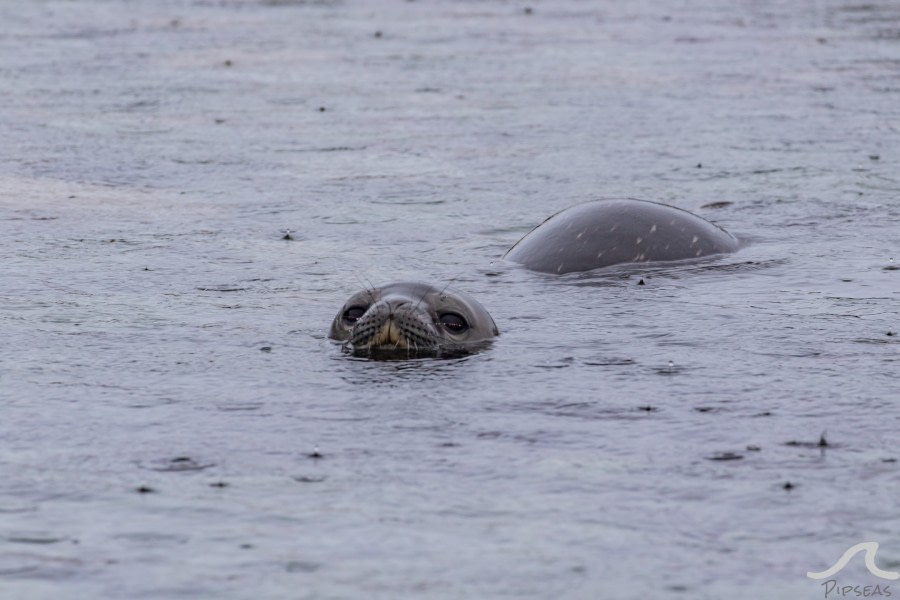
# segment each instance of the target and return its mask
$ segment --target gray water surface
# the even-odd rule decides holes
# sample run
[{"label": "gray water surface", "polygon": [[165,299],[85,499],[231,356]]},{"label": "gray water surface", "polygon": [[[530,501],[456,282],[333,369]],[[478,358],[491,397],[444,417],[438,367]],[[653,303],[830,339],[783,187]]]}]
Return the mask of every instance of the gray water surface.
[{"label": "gray water surface", "polygon": [[[0,0],[0,502],[0,597],[14,599],[336,599],[355,598],[778,599],[823,598],[824,587],[805,573],[827,569],[854,543],[878,541],[878,566],[900,571],[898,396],[900,389],[900,5],[885,1],[516,1]],[[740,252],[717,260],[557,277],[529,273],[499,260],[506,248],[548,215],[581,200],[619,196],[668,202],[714,221],[748,242]],[[502,333],[490,350],[463,359],[378,362],[350,358],[325,337],[330,321],[345,299],[365,285],[407,279],[446,283],[472,294],[491,312]],[[891,585],[867,572],[860,556],[835,577],[844,585]]]}]

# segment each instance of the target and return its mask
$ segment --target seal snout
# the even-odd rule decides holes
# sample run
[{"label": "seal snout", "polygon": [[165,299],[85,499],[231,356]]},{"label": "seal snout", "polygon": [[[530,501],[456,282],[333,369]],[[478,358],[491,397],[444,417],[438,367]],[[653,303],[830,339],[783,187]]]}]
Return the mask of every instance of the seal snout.
[{"label": "seal snout", "polygon": [[437,333],[428,314],[407,298],[398,298],[385,298],[371,305],[356,324],[351,333],[350,342],[355,350],[417,350],[433,348],[437,345]]}]

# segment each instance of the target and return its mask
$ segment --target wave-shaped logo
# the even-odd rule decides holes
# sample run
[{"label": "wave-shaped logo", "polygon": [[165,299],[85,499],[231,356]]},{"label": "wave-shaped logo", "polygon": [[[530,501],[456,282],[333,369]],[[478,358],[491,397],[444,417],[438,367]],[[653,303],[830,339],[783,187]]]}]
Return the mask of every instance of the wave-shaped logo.
[{"label": "wave-shaped logo", "polygon": [[843,569],[853,556],[860,552],[865,552],[864,562],[867,568],[871,574],[883,579],[894,580],[900,579],[900,572],[883,570],[877,567],[875,563],[875,555],[879,546],[878,542],[863,542],[850,547],[832,567],[824,571],[818,572],[807,572],[807,577],[814,579],[824,579],[833,575]]}]

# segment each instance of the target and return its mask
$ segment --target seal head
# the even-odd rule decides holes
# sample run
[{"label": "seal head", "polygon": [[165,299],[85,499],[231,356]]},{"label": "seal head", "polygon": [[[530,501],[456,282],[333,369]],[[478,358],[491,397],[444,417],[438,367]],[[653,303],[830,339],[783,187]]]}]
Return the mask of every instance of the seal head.
[{"label": "seal head", "polygon": [[377,358],[405,358],[458,356],[479,350],[499,333],[493,320],[483,306],[467,294],[447,288],[438,288],[425,283],[399,282],[357,292],[347,301],[337,314],[332,324],[329,337],[344,342],[344,348],[353,355]]},{"label": "seal head", "polygon": [[667,205],[648,201],[629,199],[607,199],[587,202],[570,207],[553,215],[532,230],[507,251],[504,258],[523,265],[530,270],[556,274],[587,271],[618,264],[681,260],[711,256],[736,251],[740,244],[734,236],[716,225],[687,211]]}]

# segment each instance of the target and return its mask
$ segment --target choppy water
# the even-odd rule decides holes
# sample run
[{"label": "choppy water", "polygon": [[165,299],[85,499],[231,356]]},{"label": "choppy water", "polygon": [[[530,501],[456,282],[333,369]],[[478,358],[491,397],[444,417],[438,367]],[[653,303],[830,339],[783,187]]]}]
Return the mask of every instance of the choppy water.
[{"label": "choppy water", "polygon": [[[157,2],[0,0],[0,253],[0,591],[3,599],[348,598],[822,599],[825,590],[805,572],[827,569],[853,543],[879,541],[878,566],[900,569],[898,408],[900,361],[900,6],[889,1],[637,2],[170,0]],[[498,262],[504,250],[544,217],[579,200],[627,195],[672,203],[715,221],[752,243],[737,254],[714,262],[562,278],[532,274]],[[490,351],[460,360],[381,363],[349,358],[324,337],[335,311],[363,281],[451,281],[486,305],[503,333]],[[891,584],[867,573],[859,556],[836,577],[844,584]]]}]

